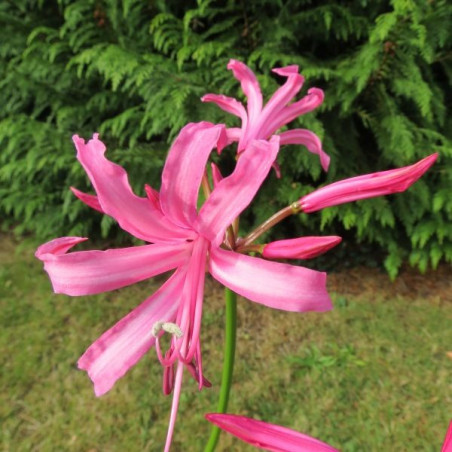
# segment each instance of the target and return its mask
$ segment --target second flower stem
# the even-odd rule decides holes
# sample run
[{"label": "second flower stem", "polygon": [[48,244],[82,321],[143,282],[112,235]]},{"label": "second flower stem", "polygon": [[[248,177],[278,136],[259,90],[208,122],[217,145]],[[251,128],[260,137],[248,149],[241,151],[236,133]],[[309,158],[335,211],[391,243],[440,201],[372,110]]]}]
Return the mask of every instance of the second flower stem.
[{"label": "second flower stem", "polygon": [[[224,358],[222,376],[217,413],[226,413],[228,404],[233,372],[235,354],[236,342],[237,314],[237,295],[231,290],[225,287],[225,298],[226,310],[225,319],[226,323],[225,334],[225,341]],[[220,431],[219,427],[213,425],[210,437],[206,446],[203,452],[213,452],[218,442]]]}]

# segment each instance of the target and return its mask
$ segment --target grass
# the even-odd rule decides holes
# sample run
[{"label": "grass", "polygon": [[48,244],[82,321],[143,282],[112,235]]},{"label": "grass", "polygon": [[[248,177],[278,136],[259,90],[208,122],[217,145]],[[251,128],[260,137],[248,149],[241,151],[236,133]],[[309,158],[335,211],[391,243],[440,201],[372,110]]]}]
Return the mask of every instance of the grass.
[{"label": "grass", "polygon": [[[452,359],[446,354],[452,350],[451,301],[441,294],[398,296],[397,284],[360,290],[346,290],[339,294],[333,293],[348,275],[333,276],[331,287],[336,308],[331,312],[299,314],[276,312],[241,299],[238,305],[239,321],[237,358],[230,412],[248,415],[287,426],[322,439],[345,452],[360,451],[439,451],[450,417]],[[164,279],[157,279],[112,293],[97,296],[74,298],[52,294],[48,279],[29,246],[18,248],[7,236],[0,237],[0,316],[1,384],[0,413],[2,425],[1,451],[160,451],[164,443],[171,399],[161,394],[161,368],[153,350],[106,395],[96,399],[86,373],[76,370],[76,361],[91,342],[159,286]],[[221,290],[216,283],[208,279],[203,322],[202,341],[205,371],[215,386],[200,393],[186,373],[173,446],[173,451],[202,451],[210,429],[202,415],[215,409],[221,369],[224,308]],[[223,434],[218,450],[249,451],[254,450]],[[434,274],[422,284],[415,278],[416,287],[434,289],[436,283]],[[376,279],[367,275],[359,281],[364,288]],[[348,274],[350,287],[358,282]]]}]

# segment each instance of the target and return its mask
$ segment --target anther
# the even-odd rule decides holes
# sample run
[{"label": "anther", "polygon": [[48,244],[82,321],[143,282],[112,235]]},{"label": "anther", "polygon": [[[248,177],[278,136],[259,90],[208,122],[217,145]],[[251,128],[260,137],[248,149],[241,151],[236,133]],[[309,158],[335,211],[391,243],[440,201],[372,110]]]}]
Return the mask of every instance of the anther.
[{"label": "anther", "polygon": [[183,333],[179,326],[176,323],[157,321],[153,326],[151,331],[153,336],[157,337],[158,333],[162,330],[177,337],[177,338],[181,338],[183,335]]}]

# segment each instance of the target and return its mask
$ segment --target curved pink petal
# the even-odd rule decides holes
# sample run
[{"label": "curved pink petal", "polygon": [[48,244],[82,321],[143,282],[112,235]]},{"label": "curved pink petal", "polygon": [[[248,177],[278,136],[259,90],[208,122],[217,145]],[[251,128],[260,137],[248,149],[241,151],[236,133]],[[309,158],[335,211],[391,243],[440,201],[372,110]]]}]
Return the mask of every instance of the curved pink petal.
[{"label": "curved pink petal", "polygon": [[236,116],[240,118],[246,127],[247,113],[242,103],[233,98],[224,95],[208,94],[202,97],[201,100],[203,102],[210,102],[214,103],[223,110]]},{"label": "curved pink petal", "polygon": [[50,241],[38,247],[35,253],[35,257],[43,261],[46,255],[51,254],[57,256],[65,254],[69,249],[78,244],[88,240],[88,238],[80,237],[62,237]]},{"label": "curved pink petal", "polygon": [[310,152],[319,156],[322,168],[327,172],[329,165],[330,161],[330,157],[323,150],[321,141],[318,136],[314,133],[306,129],[295,129],[279,133],[280,141],[280,145],[287,144],[300,144],[305,146]]},{"label": "curved pink petal", "polygon": [[75,196],[87,205],[95,210],[100,211],[98,212],[104,213],[100,204],[98,200],[97,196],[84,193],[73,187],[69,187]]},{"label": "curved pink petal", "polygon": [[226,131],[227,139],[227,143],[228,145],[234,142],[238,142],[242,136],[242,129],[240,128],[227,128]]},{"label": "curved pink petal", "polygon": [[[273,71],[279,75],[287,77],[286,82],[280,87],[277,90],[272,96],[263,109],[261,114],[259,117],[259,129],[268,132],[268,127],[266,127],[266,123],[276,116],[300,90],[305,79],[298,73],[298,66],[293,65],[285,67],[272,69]],[[257,133],[255,138],[268,138],[267,135]],[[269,134],[273,134],[273,131]]]},{"label": "curved pink petal", "polygon": [[437,152],[423,159],[412,165],[396,169],[373,173],[346,179],[323,187],[305,196],[299,200],[299,204],[304,212],[308,213],[323,209],[323,208],[357,200],[386,195],[404,191],[408,188],[415,182],[431,167],[438,157]]},{"label": "curved pink petal", "polygon": [[77,157],[87,173],[96,191],[98,200],[103,211],[117,220],[122,229],[143,240],[153,242],[157,241],[180,240],[194,237],[193,232],[177,226],[164,217],[163,213],[150,203],[148,199],[139,197],[134,194],[129,184],[126,171],[120,166],[106,159],[104,155],[106,147],[98,138],[98,134],[94,134],[92,139],[86,142],[75,134],[73,140],[77,149]]},{"label": "curved pink petal", "polygon": [[305,311],[326,311],[332,309],[331,301],[326,289],[326,273],[316,271],[301,267],[269,261],[217,248],[211,250],[209,268],[210,272],[214,278],[235,292],[251,300],[269,307],[283,310],[300,312]]},{"label": "curved pink petal", "polygon": [[181,265],[189,259],[192,246],[190,243],[183,242],[168,244],[157,244],[102,251],[81,251],[65,254],[71,247],[86,239],[76,237],[66,237],[53,240],[39,247],[36,253],[36,257],[44,262],[44,268],[49,275],[55,292],[75,296],[99,293],[116,289],[135,283],[173,269]]},{"label": "curved pink petal", "polygon": [[159,321],[170,322],[174,320],[175,314],[178,307],[185,277],[185,269],[178,269],[159,290],[133,310],[105,333],[90,346],[78,361],[78,367],[87,371],[94,384],[95,395],[100,396],[109,391],[118,379],[122,377],[154,344],[155,338],[152,334],[152,326]]},{"label": "curved pink petal", "polygon": [[279,138],[273,136],[270,142],[262,140],[254,140],[244,153],[240,154],[234,173],[220,181],[200,210],[199,215],[195,223],[195,228],[198,232],[209,240],[218,243],[222,240],[225,230],[244,209],[249,205],[268,173],[277,155],[279,148]]},{"label": "curved pink petal", "polygon": [[324,98],[324,94],[322,90],[318,88],[310,88],[306,96],[281,110],[278,115],[276,115],[266,122],[266,128],[261,130],[262,135],[269,136],[284,125],[290,122],[296,118],[313,110],[323,103]]},{"label": "curved pink petal", "polygon": [[218,184],[223,178],[223,177],[217,165],[214,165],[216,164],[212,162],[211,165],[212,177],[213,187],[215,188]]},{"label": "curved pink petal", "polygon": [[449,425],[449,427],[445,437],[444,442],[442,446],[441,452],[452,452],[452,420]]},{"label": "curved pink petal", "polygon": [[162,183],[160,193],[160,202],[163,212],[174,222],[180,226],[190,228],[197,215],[197,203],[200,184],[205,171],[206,162],[213,148],[217,146],[221,148],[226,142],[225,127],[222,125],[216,125],[206,122],[188,124],[181,131],[170,149],[162,174]]},{"label": "curved pink petal", "polygon": [[324,253],[341,242],[342,238],[338,236],[311,237],[307,236],[293,239],[281,240],[269,243],[264,246],[262,254],[264,258],[275,259],[309,259]]},{"label": "curved pink petal", "polygon": [[257,420],[243,416],[226,414],[211,413],[206,415],[206,419],[219,427],[237,437],[243,441],[259,448],[275,452],[339,452],[335,448],[310,436],[300,433],[291,429]]},{"label": "curved pink petal", "polygon": [[161,210],[160,201],[160,197],[159,192],[151,187],[147,184],[145,184],[145,189],[148,200],[150,201],[154,209]]},{"label": "curved pink petal", "polygon": [[275,176],[279,179],[281,178],[281,170],[279,165],[277,161],[274,161],[272,168],[273,168],[275,172]]},{"label": "curved pink petal", "polygon": [[212,383],[204,376],[201,377],[199,370],[193,363],[186,364],[186,368],[189,372],[193,379],[197,382],[198,382],[198,387],[200,391],[203,387],[209,388],[212,387]]},{"label": "curved pink petal", "polygon": [[249,67],[237,60],[231,59],[226,67],[232,71],[234,76],[241,84],[241,87],[248,100],[247,104],[248,116],[248,125],[254,124],[262,110],[262,96],[259,83],[256,77]]}]

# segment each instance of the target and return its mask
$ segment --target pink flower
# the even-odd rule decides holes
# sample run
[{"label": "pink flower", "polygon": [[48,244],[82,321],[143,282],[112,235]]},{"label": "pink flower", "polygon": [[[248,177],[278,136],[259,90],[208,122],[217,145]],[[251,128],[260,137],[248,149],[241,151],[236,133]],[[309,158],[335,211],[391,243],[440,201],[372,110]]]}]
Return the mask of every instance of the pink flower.
[{"label": "pink flower", "polygon": [[347,179],[330,184],[315,191],[301,198],[298,203],[303,212],[310,213],[328,207],[358,200],[391,194],[405,191],[415,182],[431,167],[438,157],[437,152],[423,159],[412,165],[396,169],[368,174]]},{"label": "pink flower", "polygon": [[[146,186],[147,198],[136,196],[131,190],[125,170],[105,158],[105,147],[96,133],[88,143],[75,135],[73,139],[78,152],[77,157],[87,173],[97,195],[87,195],[73,188],[74,193],[89,206],[116,219],[122,229],[151,244],[127,248],[102,251],[82,251],[67,253],[72,247],[87,239],[78,237],[65,237],[53,240],[39,247],[36,253],[50,277],[55,292],[76,296],[93,294],[117,289],[171,270],[176,270],[162,287],[107,331],[89,347],[78,362],[79,367],[87,371],[94,384],[96,396],[104,395],[154,344],[160,361],[164,367],[164,393],[174,392],[166,451],[169,447],[176,416],[184,366],[198,382],[200,388],[210,385],[203,375],[199,335],[201,323],[204,283],[206,269],[220,282],[246,298],[273,308],[291,311],[324,311],[333,308],[326,290],[326,274],[308,269],[269,261],[237,253],[221,247],[226,229],[249,204],[269,171],[279,149],[277,138],[251,142],[246,152],[240,157],[232,174],[218,181],[210,196],[198,212],[197,205],[199,188],[209,154],[214,147],[221,149],[225,142],[224,126],[202,122],[184,127],[172,146],[163,170],[160,193]],[[160,348],[160,338],[165,331],[172,335],[171,346],[164,354]]]},{"label": "pink flower", "polygon": [[[309,88],[307,96],[288,105],[291,100],[301,89],[304,79],[298,72],[298,66],[294,65],[272,70],[277,74],[287,78],[286,83],[276,91],[266,105],[262,108],[263,101],[259,84],[255,75],[245,64],[236,60],[230,60],[227,68],[233,71],[234,77],[240,81],[242,89],[247,98],[247,110],[238,100],[223,95],[207,94],[201,100],[205,102],[214,102],[222,109],[240,118],[242,122],[241,128],[231,128],[227,130],[228,142],[238,141],[238,152],[245,150],[253,139],[268,139],[279,129],[296,118],[317,108],[323,101],[324,95],[322,90],[317,88]],[[280,139],[280,144],[300,144],[305,146],[310,152],[319,155],[322,167],[326,171],[329,165],[330,157],[323,151],[321,142],[317,135],[306,129],[295,129],[279,133]]]},{"label": "pink flower", "polygon": [[309,436],[303,434],[287,428],[242,416],[226,414],[214,414],[206,414],[206,419],[229,433],[250,444],[261,449],[277,452],[339,452],[327,444]]}]

